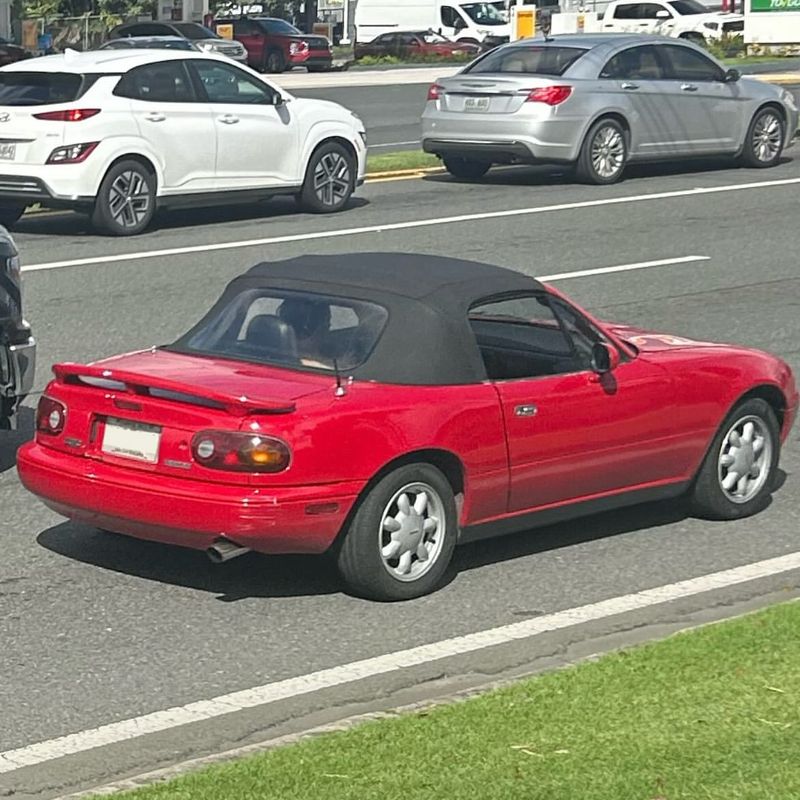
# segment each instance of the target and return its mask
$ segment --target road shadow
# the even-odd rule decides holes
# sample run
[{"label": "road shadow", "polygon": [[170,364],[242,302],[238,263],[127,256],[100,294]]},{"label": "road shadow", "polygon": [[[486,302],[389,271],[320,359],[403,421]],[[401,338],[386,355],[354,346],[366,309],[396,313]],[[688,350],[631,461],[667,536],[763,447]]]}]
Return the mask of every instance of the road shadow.
[{"label": "road shadow", "polygon": [[[156,215],[151,225],[147,230],[135,237],[126,237],[133,240],[145,238],[151,233],[220,224],[245,223],[260,220],[269,222],[290,218],[309,218],[314,216],[301,211],[291,198],[277,197],[257,203],[190,209],[161,210]],[[24,216],[12,229],[12,233],[18,233],[76,238],[91,237],[98,239],[117,239],[93,230],[88,215],[67,211],[48,211]],[[353,197],[344,209],[336,213],[343,215],[369,205],[369,201],[361,197]]]},{"label": "road shadow", "polygon": [[15,468],[17,450],[26,442],[32,439],[34,434],[35,413],[33,409],[24,406],[18,410],[16,418],[16,430],[0,430],[0,474]]},{"label": "road shadow", "polygon": [[[222,602],[234,602],[245,599],[327,595],[347,593],[336,572],[332,559],[326,556],[267,556],[251,553],[221,565],[212,564],[203,552],[145,541],[101,531],[70,522],[64,522],[41,533],[36,540],[42,547],[67,558],[103,569],[164,584],[178,586],[213,594]],[[461,573],[487,566],[616,536],[648,530],[657,536],[659,528],[680,522],[691,516],[687,501],[680,499],[650,503],[582,518],[459,547],[442,585],[450,584]],[[780,489],[786,479],[786,474],[779,469],[775,488]]]}]

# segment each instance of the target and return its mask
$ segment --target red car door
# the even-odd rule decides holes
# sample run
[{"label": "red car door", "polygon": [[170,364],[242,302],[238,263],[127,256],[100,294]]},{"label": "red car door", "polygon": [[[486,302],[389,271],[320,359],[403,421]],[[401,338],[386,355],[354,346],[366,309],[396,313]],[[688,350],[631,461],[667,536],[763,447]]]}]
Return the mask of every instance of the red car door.
[{"label": "red car door", "polygon": [[233,24],[234,28],[234,38],[244,46],[248,54],[248,65],[254,68],[258,69],[263,67],[265,60],[265,55],[264,51],[266,38],[263,30],[255,23],[249,20],[244,19],[242,20],[234,20]]},{"label": "red car door", "polygon": [[617,490],[648,485],[675,478],[686,468],[687,457],[680,445],[681,431],[674,412],[670,378],[664,369],[642,358],[625,359],[614,371],[601,377],[590,368],[593,343],[605,337],[574,309],[551,297],[540,295],[483,304],[471,312],[470,319],[490,376],[499,395],[505,421],[510,473],[509,512],[517,512],[603,494]]}]

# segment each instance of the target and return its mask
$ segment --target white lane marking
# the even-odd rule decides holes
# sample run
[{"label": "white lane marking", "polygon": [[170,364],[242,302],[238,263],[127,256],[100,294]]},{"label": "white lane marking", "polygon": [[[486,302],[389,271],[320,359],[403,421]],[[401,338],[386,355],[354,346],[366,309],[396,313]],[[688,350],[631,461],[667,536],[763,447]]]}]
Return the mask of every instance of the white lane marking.
[{"label": "white lane marking", "polygon": [[156,712],[0,753],[0,774],[185,725],[296,697],[442,659],[465,654],[570,627],[783,573],[800,568],[800,551],[695,578],[641,591],[503,626],[379,656],[252,688]]},{"label": "white lane marking", "polygon": [[572,272],[568,272],[542,276],[537,276],[537,280],[551,282],[566,279],[630,271],[663,266],[684,264],[710,260],[709,256],[692,255],[688,256],[643,262],[636,262],[622,265],[589,269]]},{"label": "white lane marking", "polygon": [[788,186],[800,184],[800,178],[786,179],[707,187],[634,195],[490,212],[482,212],[444,217],[313,232],[246,240],[127,253],[42,263],[23,266],[23,271],[28,272],[166,257],[225,250],[231,250],[287,243],[344,237],[470,222],[589,208],[721,193]]}]

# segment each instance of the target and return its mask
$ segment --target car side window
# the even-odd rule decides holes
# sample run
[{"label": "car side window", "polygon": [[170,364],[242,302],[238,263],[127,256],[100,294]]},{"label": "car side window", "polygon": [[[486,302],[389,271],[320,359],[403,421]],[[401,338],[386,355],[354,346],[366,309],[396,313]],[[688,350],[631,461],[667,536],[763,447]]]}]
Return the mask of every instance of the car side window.
[{"label": "car side window", "polygon": [[630,3],[626,4],[619,4],[615,7],[613,17],[616,19],[636,19],[640,18],[639,10],[640,4],[636,3]]},{"label": "car side window", "polygon": [[175,35],[175,32],[166,26],[150,23],[143,23],[122,29],[121,34],[126,37],[137,36],[154,36]]},{"label": "car side window", "polygon": [[256,35],[260,32],[255,24],[248,20],[234,20],[233,25],[234,35]]},{"label": "car side window", "polygon": [[275,92],[267,85],[248,75],[234,66],[211,61],[193,60],[192,64],[198,75],[210,103],[251,104],[273,105]]},{"label": "car side window", "polygon": [[666,78],[657,48],[652,45],[644,45],[626,49],[612,57],[601,70],[600,79],[630,80],[658,80]]},{"label": "car side window", "polygon": [[703,81],[707,82],[724,80],[724,71],[704,55],[688,47],[677,45],[663,45],[662,52],[666,56],[670,77],[676,80],[695,81]]},{"label": "car side window", "polygon": [[136,68],[125,74],[114,89],[113,95],[147,102],[168,103],[189,103],[198,101],[184,61],[165,61]]},{"label": "car side window", "polygon": [[484,302],[470,309],[469,322],[485,365],[488,377],[493,380],[508,380],[540,377],[579,371],[587,368],[582,352],[576,349],[568,332],[545,294],[527,296]]},{"label": "car side window", "polygon": [[670,18],[673,16],[671,12],[663,6],[655,3],[641,3],[638,8],[638,18],[645,20],[657,20],[659,12],[666,12]]},{"label": "car side window", "polygon": [[441,7],[441,21],[444,26],[454,28],[460,17],[454,8],[445,5]]}]

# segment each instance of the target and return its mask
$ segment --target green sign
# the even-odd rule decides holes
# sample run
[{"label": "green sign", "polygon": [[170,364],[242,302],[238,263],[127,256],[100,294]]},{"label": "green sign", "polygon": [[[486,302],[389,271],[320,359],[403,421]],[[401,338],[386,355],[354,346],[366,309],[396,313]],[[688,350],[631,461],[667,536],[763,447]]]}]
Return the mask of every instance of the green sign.
[{"label": "green sign", "polygon": [[750,0],[750,12],[796,12],[800,13],[800,0]]}]

